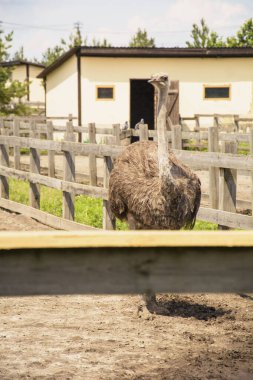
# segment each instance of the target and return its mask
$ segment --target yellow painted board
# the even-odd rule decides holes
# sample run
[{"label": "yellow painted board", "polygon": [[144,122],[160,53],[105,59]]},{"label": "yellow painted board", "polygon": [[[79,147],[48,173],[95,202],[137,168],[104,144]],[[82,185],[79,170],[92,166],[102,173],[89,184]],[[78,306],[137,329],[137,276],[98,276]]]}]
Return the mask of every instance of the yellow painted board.
[{"label": "yellow painted board", "polygon": [[115,247],[209,247],[253,247],[253,231],[156,231],[141,231],[68,231],[70,232],[62,231],[4,232],[0,232],[0,249],[44,248],[78,248]]}]

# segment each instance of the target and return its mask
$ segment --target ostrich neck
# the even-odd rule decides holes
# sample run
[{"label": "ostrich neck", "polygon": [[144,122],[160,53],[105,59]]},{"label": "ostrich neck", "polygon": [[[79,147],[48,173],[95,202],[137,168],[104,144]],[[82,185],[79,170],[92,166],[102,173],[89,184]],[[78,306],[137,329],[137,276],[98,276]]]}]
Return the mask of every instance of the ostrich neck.
[{"label": "ostrich neck", "polygon": [[170,183],[174,183],[173,177],[171,173],[171,163],[169,159],[168,144],[167,130],[166,126],[167,108],[167,98],[168,90],[169,89],[165,88],[161,90],[160,89],[158,105],[157,126],[158,148],[158,156],[159,176],[162,181],[165,181]]}]

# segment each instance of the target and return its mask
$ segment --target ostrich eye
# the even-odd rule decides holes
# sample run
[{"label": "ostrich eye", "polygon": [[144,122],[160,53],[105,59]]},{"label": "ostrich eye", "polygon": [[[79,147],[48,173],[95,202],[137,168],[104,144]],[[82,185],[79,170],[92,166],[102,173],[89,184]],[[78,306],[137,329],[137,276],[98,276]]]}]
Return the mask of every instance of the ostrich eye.
[{"label": "ostrich eye", "polygon": [[169,79],[168,78],[167,76],[162,76],[161,79],[165,81]]}]

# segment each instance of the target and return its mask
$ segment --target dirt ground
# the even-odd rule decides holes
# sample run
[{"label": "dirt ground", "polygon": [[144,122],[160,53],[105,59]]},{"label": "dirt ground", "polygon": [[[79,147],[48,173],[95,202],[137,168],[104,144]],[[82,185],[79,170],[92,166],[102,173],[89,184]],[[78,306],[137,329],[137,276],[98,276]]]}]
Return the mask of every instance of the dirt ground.
[{"label": "dirt ground", "polygon": [[[0,380],[25,379],[48,379],[63,380],[67,379],[110,380],[122,379],[141,380],[165,379],[180,380],[211,379],[248,380],[253,379],[253,295],[225,294],[167,295],[160,295],[160,302],[168,309],[168,316],[137,314],[140,296],[87,296],[83,295],[69,296],[53,296],[0,298]],[[38,230],[50,228],[23,216],[0,210],[0,230]],[[250,190],[248,178],[241,185],[240,199],[247,199]],[[204,172],[201,176],[203,186],[207,187]]]},{"label": "dirt ground", "polygon": [[0,298],[1,315],[0,332],[0,379],[92,379],[96,380],[141,379],[171,379],[175,380],[216,379],[232,380],[253,379],[253,297],[249,295],[201,295],[163,295],[160,301],[168,307],[168,316],[152,316],[148,319],[137,315],[139,296],[55,296],[8,298]]}]

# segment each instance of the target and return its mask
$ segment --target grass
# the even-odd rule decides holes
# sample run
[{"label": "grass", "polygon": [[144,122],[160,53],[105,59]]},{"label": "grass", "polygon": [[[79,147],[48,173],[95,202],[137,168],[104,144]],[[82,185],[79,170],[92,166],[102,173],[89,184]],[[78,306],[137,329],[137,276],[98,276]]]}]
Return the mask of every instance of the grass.
[{"label": "grass", "polygon": [[[75,197],[75,221],[84,224],[99,228],[102,228],[103,213],[102,208],[102,199],[99,199],[81,195]],[[62,195],[61,191],[43,186],[41,186],[41,210],[59,217],[62,217]],[[29,182],[18,180],[11,178],[9,182],[10,186],[10,199],[17,202],[27,205],[29,204]],[[197,221],[193,230],[216,230],[218,225],[202,221]],[[126,222],[116,221],[116,230],[128,230],[128,226]]]}]

